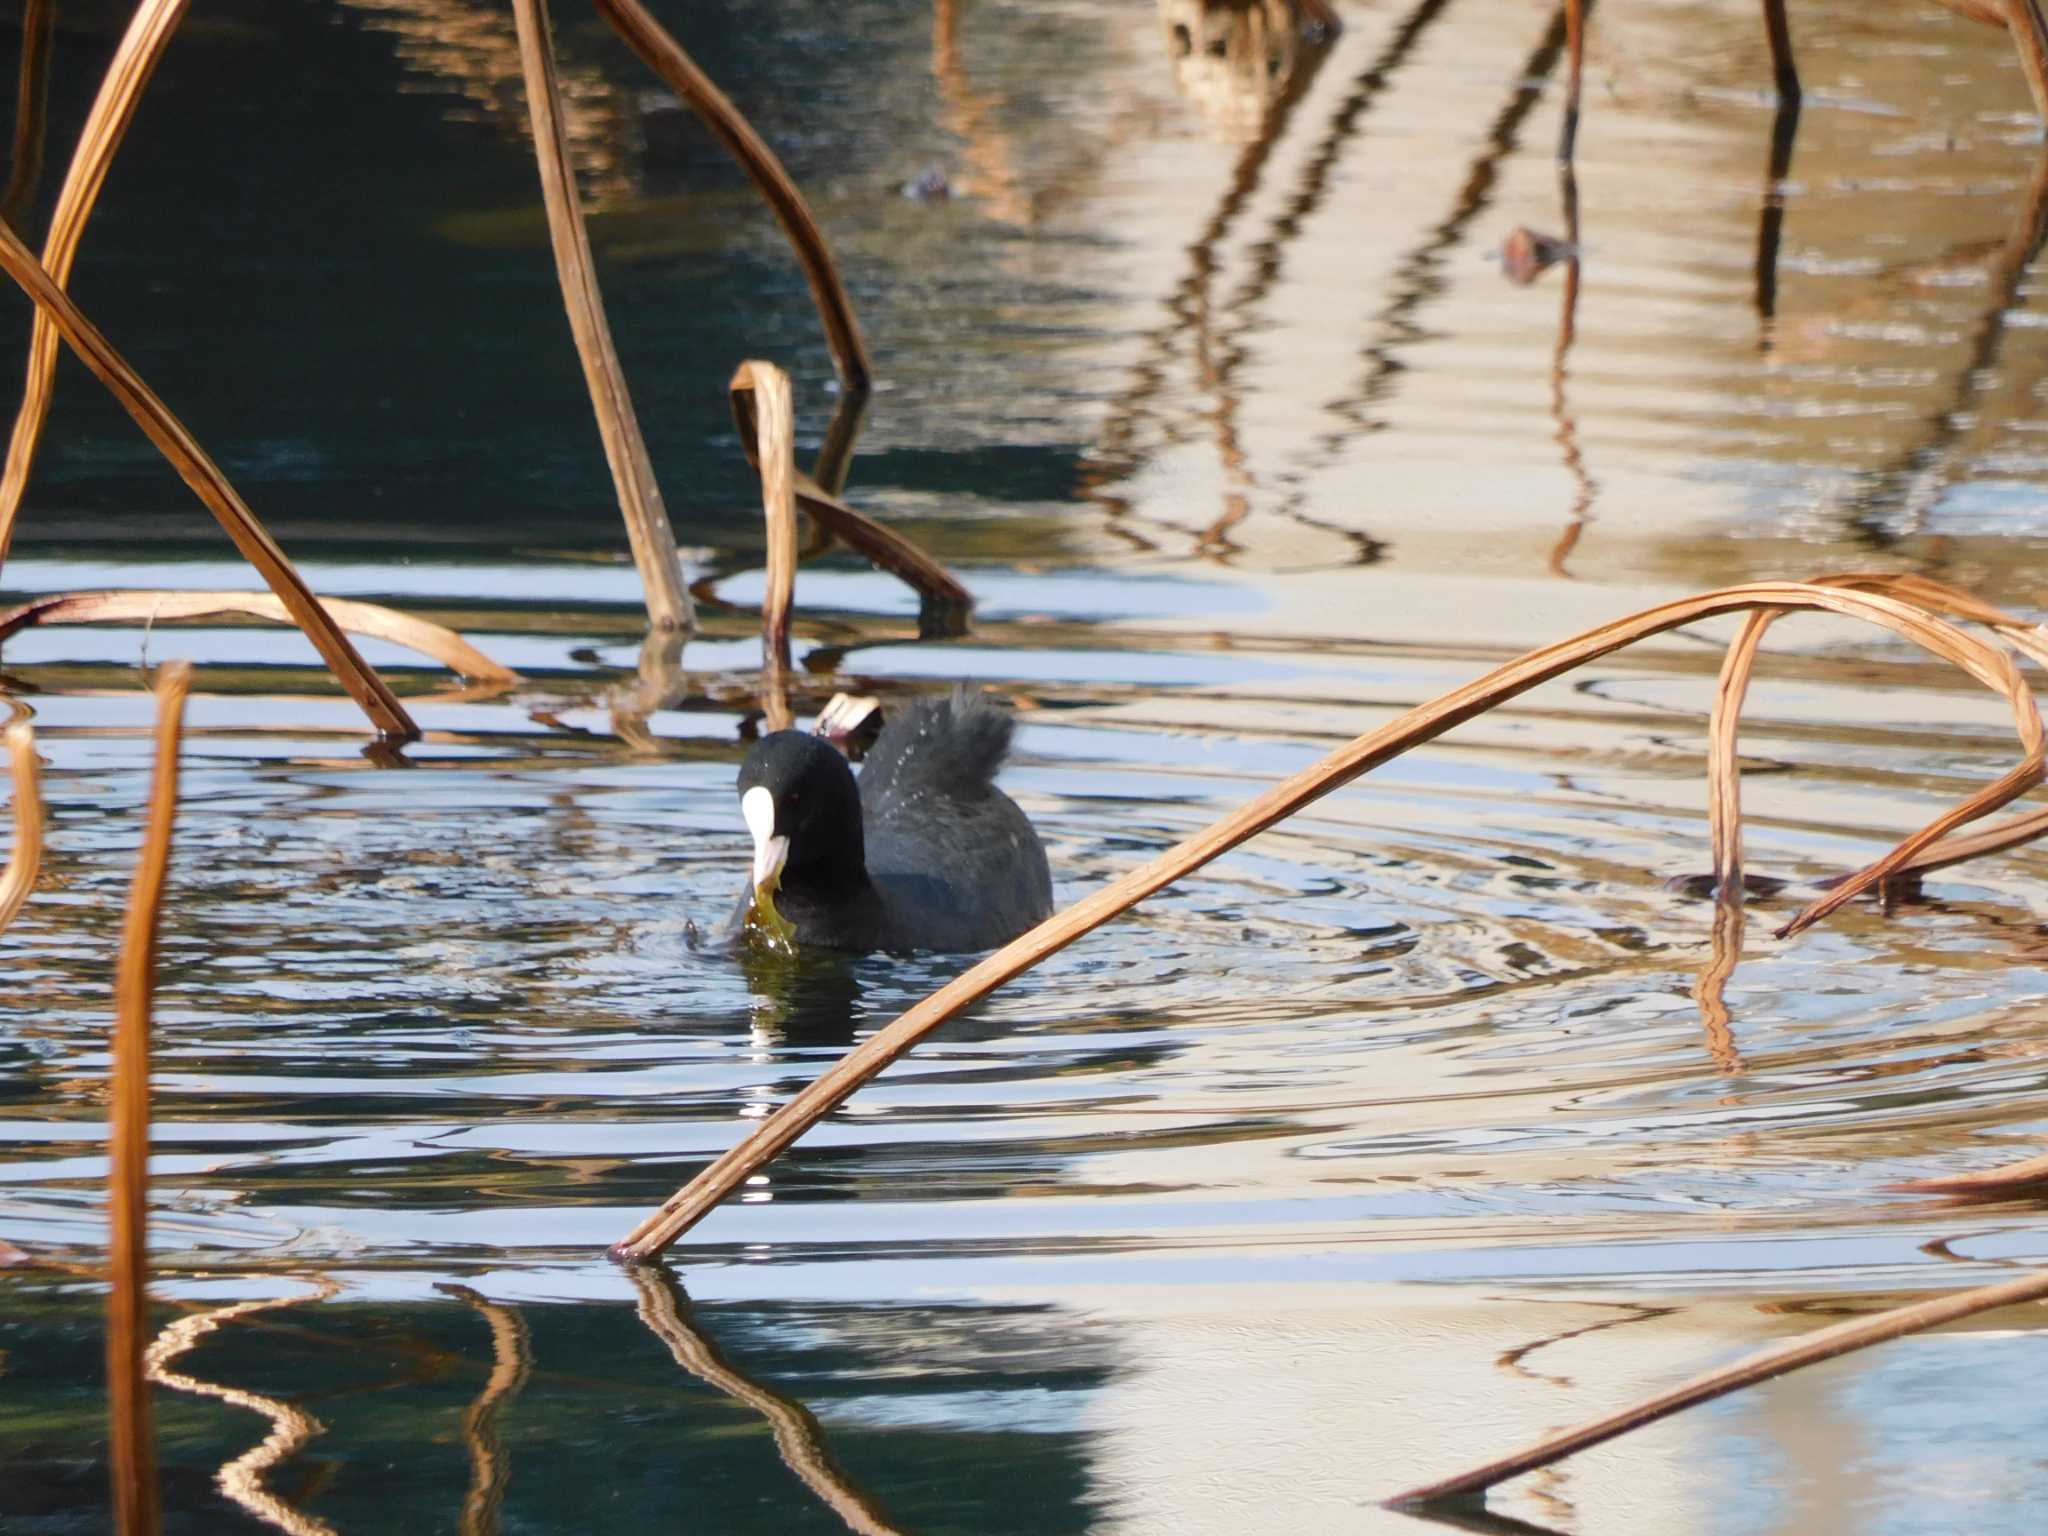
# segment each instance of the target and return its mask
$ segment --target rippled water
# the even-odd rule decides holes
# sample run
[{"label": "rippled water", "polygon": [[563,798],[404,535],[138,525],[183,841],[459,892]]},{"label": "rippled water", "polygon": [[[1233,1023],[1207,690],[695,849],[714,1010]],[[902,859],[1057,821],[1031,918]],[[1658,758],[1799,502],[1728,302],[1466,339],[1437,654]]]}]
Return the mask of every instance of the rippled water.
[{"label": "rippled water", "polygon": [[[158,999],[153,1233],[163,1322],[239,1307],[180,1356],[157,1403],[172,1529],[559,1530],[686,1517],[711,1530],[1117,1531],[1413,1528],[1371,1501],[1827,1317],[2048,1255],[2034,1203],[1961,1209],[1882,1186],[2032,1154],[2048,1121],[2038,1020],[2042,853],[1947,870],[1889,912],[1865,903],[1787,944],[1768,933],[1816,890],[2012,762],[1999,704],[1888,637],[1809,619],[1778,625],[1744,733],[1749,864],[1786,885],[1756,902],[1720,1031],[1693,1001],[1712,913],[1671,880],[1707,868],[1702,737],[1725,627],[1666,637],[1531,694],[1323,802],[1015,982],[890,1070],[674,1249],[672,1274],[626,1275],[600,1254],[687,1174],[960,962],[883,956],[765,972],[693,945],[745,878],[731,778],[756,708],[758,516],[721,393],[743,355],[791,366],[809,452],[835,398],[803,285],[737,175],[585,14],[557,17],[613,318],[706,612],[682,705],[627,721],[639,610],[545,251],[506,17],[463,0],[231,1],[186,23],[89,232],[74,291],[222,461],[323,594],[378,599],[452,623],[525,680],[491,696],[368,642],[428,733],[392,764],[295,635],[230,625],[35,629],[7,642],[0,685],[33,712],[51,812],[45,882],[0,946],[0,1237],[39,1260],[0,1281],[0,1526],[32,1533],[106,1529],[99,1264],[110,975],[147,785],[145,662],[199,662]],[[1870,565],[1927,572],[2028,610],[2044,544],[2037,423],[2048,339],[2032,311],[2039,132],[1998,35],[1919,7],[1796,7],[1808,102],[1780,184],[1753,6],[1616,4],[1594,19],[1577,185],[1582,270],[1514,287],[1493,256],[1517,225],[1558,234],[1556,18],[1539,4],[1358,4],[1335,41],[1217,58],[1187,8],[941,4],[934,15],[883,5],[659,8],[788,158],[844,257],[881,374],[851,493],[952,563],[980,599],[968,638],[926,642],[895,583],[828,558],[800,580],[801,703],[968,677],[1015,703],[1023,723],[1007,785],[1044,832],[1063,901],[1096,888],[1362,730],[1538,643],[1687,589]],[[2035,1530],[2048,1510],[2030,1402],[2047,1347],[2024,1311],[1840,1362],[1670,1422],[1502,1490],[1494,1509],[1555,1531]],[[2,585],[7,593],[251,583],[151,449],[72,371]],[[43,211],[121,21],[89,5],[58,19]],[[276,1436],[233,1503],[215,1473]],[[949,199],[903,195],[936,169]]]}]

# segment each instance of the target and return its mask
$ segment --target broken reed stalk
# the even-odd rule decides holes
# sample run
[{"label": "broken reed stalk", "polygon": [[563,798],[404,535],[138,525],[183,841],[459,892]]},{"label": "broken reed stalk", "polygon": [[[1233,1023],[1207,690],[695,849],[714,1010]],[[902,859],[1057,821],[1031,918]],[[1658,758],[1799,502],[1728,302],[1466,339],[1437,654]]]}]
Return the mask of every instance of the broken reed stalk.
[{"label": "broken reed stalk", "polygon": [[1476,1469],[1411,1489],[1384,1502],[1388,1507],[1413,1509],[1456,1502],[1470,1502],[1497,1483],[1547,1465],[1675,1413],[1809,1365],[2001,1307],[2048,1297],[2048,1270],[2037,1270],[2012,1280],[1845,1321],[1755,1353],[1612,1413],[1550,1436]]},{"label": "broken reed stalk", "polygon": [[[183,14],[187,0],[142,0],[114,54],[83,129],[57,200],[42,255],[42,264],[58,289],[67,286],[86,223],[146,87]],[[40,307],[34,316],[23,396],[0,474],[0,566],[4,566],[12,533],[51,400],[59,343],[58,330]]]},{"label": "broken reed stalk", "polygon": [[676,1363],[702,1382],[759,1413],[769,1423],[779,1457],[818,1500],[858,1536],[898,1536],[867,1494],[855,1487],[833,1459],[817,1419],[805,1406],[747,1377],[722,1357],[712,1342],[686,1315],[687,1303],[672,1275],[661,1266],[644,1266],[633,1271],[631,1278],[639,1296],[638,1317],[669,1350]]},{"label": "broken reed stalk", "polygon": [[48,314],[67,343],[117,399],[219,521],[240,552],[254,566],[382,737],[394,740],[416,740],[419,731],[395,695],[336,626],[279,547],[199,444],[99,331],[52,280],[5,222],[0,220],[0,266]]},{"label": "broken reed stalk", "polygon": [[[47,131],[48,84],[55,13],[55,0],[26,0],[21,21],[22,44],[16,109],[7,183],[0,193],[0,217],[15,220],[29,204],[41,175]],[[0,543],[0,560],[4,560],[4,543]]]},{"label": "broken reed stalk", "polygon": [[157,670],[155,756],[144,837],[124,927],[116,980],[116,1017],[112,1058],[109,1188],[111,1286],[109,1291],[107,1348],[113,1478],[118,1531],[124,1536],[153,1536],[160,1524],[152,1422],[145,1378],[144,1340],[147,1336],[147,1174],[149,1150],[151,1017],[161,903],[166,881],[177,805],[180,735],[192,670],[187,662],[170,662]]},{"label": "broken reed stalk", "polygon": [[1834,613],[1883,626],[1963,669],[2010,704],[2024,755],[2022,762],[1984,790],[1941,816],[1798,914],[1779,934],[1796,933],[1882,880],[1954,827],[2008,802],[2040,780],[2044,771],[2043,726],[2034,702],[2007,653],[1904,601],[1811,583],[1765,582],[1733,587],[1658,605],[1524,655],[1357,738],[1146,864],[1050,918],[933,993],[849,1052],[706,1168],[609,1251],[621,1262],[640,1262],[657,1255],[845,1099],[959,1011],[1134,905],[1351,780],[1550,679],[1655,634],[1712,617],[1759,610],[1802,609]]},{"label": "broken reed stalk", "polygon": [[[39,598],[0,614],[0,644],[24,628],[55,624],[156,623],[240,614],[287,625],[294,621],[281,599],[270,593],[167,590],[119,590],[58,594]],[[493,661],[454,630],[380,605],[340,599],[318,598],[319,604],[344,632],[385,640],[427,656],[467,679],[488,683],[517,683],[519,674]]]},{"label": "broken reed stalk", "polygon": [[735,401],[744,396],[750,400],[755,443],[749,457],[761,479],[766,538],[765,585],[762,607],[764,671],[786,673],[790,666],[790,622],[797,557],[793,402],[789,377],[773,364],[751,359],[740,364],[729,386]]},{"label": "broken reed stalk", "polygon": [[0,933],[5,931],[25,905],[39,875],[43,850],[43,807],[40,793],[39,768],[31,725],[18,720],[0,731],[0,745],[5,747],[10,764],[13,799],[14,839],[6,869],[0,871]]},{"label": "broken reed stalk", "polygon": [[[795,502],[824,528],[878,567],[901,579],[926,601],[961,610],[972,605],[971,593],[940,564],[910,540],[850,508],[811,477],[797,470],[793,475]],[[761,427],[746,364],[734,375],[730,396],[735,423],[745,455],[758,472],[762,469]]]},{"label": "broken reed stalk", "polygon": [[735,106],[637,0],[593,0],[597,10],[635,52],[715,134],[744,169],[770,205],[804,271],[844,389],[863,394],[871,387],[872,369],[852,304],[824,235],[798,187],[767,144]]},{"label": "broken reed stalk", "polygon": [[561,105],[549,14],[544,0],[512,0],[532,131],[552,246],[564,302],[653,627],[657,630],[688,630],[694,614],[670,525],[608,324],[581,207]]}]

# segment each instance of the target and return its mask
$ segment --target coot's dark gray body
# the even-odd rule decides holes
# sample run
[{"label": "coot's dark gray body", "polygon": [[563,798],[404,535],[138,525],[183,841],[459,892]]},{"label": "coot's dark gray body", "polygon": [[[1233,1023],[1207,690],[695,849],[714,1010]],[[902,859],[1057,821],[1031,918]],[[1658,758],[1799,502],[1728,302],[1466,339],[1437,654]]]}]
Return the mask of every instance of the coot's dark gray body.
[{"label": "coot's dark gray body", "polygon": [[793,731],[776,732],[754,745],[741,769],[739,789],[766,788],[774,799],[774,835],[789,842],[773,901],[804,945],[860,950],[970,951],[997,947],[1043,920],[1052,911],[1051,876],[1042,843],[1021,809],[992,782],[1011,745],[1013,718],[979,693],[957,687],[950,695],[922,698],[894,712],[865,760],[857,782],[841,754],[821,739]]}]

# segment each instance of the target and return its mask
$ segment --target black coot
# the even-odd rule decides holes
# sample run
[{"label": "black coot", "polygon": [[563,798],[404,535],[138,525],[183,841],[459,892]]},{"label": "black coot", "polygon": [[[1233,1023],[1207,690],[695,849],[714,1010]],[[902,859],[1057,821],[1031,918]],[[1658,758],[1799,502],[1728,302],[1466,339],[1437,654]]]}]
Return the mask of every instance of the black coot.
[{"label": "black coot", "polygon": [[826,741],[797,731],[777,731],[753,745],[737,780],[744,816],[754,839],[753,892],[768,894],[800,944],[854,950],[969,951],[999,946],[1043,920],[1052,910],[1050,872],[1042,843],[1021,809],[992,783],[1012,741],[1013,717],[978,693],[958,687],[950,695],[921,698],[892,714],[856,776],[842,755]]}]

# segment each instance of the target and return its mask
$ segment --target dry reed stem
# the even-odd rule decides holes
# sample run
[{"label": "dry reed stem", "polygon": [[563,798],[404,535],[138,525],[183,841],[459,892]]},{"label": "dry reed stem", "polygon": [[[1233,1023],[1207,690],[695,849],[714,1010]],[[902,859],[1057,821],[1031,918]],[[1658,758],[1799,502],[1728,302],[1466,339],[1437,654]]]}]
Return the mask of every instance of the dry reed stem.
[{"label": "dry reed stem", "polygon": [[[123,590],[48,595],[0,614],[0,643],[27,627],[58,624],[157,623],[240,614],[289,625],[293,618],[281,600],[271,593],[164,590]],[[490,683],[517,683],[520,675],[490,659],[458,633],[443,626],[380,605],[322,597],[317,600],[343,632],[389,641],[435,660],[468,680]]]},{"label": "dry reed stem", "polygon": [[782,1106],[629,1233],[610,1253],[624,1263],[655,1256],[861,1086],[961,1009],[1173,882],[1358,776],[1552,678],[1655,634],[1712,617],[1762,609],[1812,609],[1860,619],[1890,630],[1955,664],[2009,701],[2025,756],[2022,763],[1978,795],[1933,822],[1799,914],[1780,934],[1794,933],[1875,884],[1951,828],[2020,794],[2043,774],[2043,730],[2039,713],[2005,652],[1898,600],[1809,583],[1763,581],[1660,604],[1527,654],[1360,737],[1149,862],[1052,917],[980,962],[876,1032]]},{"label": "dry reed stem", "polygon": [[192,670],[186,662],[171,662],[158,669],[155,685],[158,706],[151,790],[143,842],[126,918],[116,976],[116,1020],[113,1044],[109,1182],[110,1272],[107,1344],[112,1463],[117,1529],[125,1536],[146,1536],[160,1528],[153,1432],[145,1375],[144,1346],[147,1327],[147,1179],[149,1150],[151,1017],[161,903],[166,882],[177,806],[180,735]]},{"label": "dry reed stem", "polygon": [[820,316],[840,380],[847,390],[865,394],[872,382],[871,364],[851,302],[824,236],[795,182],[760,135],[682,48],[636,0],[595,0],[596,9],[648,66],[702,119],[749,175],[772,208],[801,265]]},{"label": "dry reed stem", "polygon": [[470,1454],[472,1474],[459,1525],[460,1536],[497,1536],[505,1489],[510,1477],[510,1464],[497,1429],[497,1415],[504,1402],[519,1393],[531,1376],[533,1365],[530,1332],[515,1308],[489,1301],[470,1287],[444,1282],[436,1288],[464,1301],[482,1315],[491,1331],[495,1363],[483,1389],[462,1415],[462,1436]]},{"label": "dry reed stem", "polygon": [[0,220],[0,266],[51,317],[61,335],[128,412],[215,516],[243,555],[265,579],[345,689],[364,711],[380,735],[393,740],[414,740],[419,732],[394,694],[328,616],[280,548],[193,437],[96,328],[50,278],[5,222]]},{"label": "dry reed stem", "polygon": [[1994,1198],[2036,1191],[2048,1183],[2048,1153],[2016,1162],[1960,1174],[1898,1182],[1884,1187],[1894,1191]]},{"label": "dry reed stem", "polygon": [[[66,287],[87,221],[145,89],[185,10],[186,0],[141,0],[110,64],[83,129],[55,206],[41,261],[57,288]],[[23,396],[0,473],[0,566],[4,566],[11,538],[51,400],[60,336],[40,307],[34,316]]]},{"label": "dry reed stem", "polygon": [[[962,609],[972,604],[971,594],[941,564],[910,540],[854,510],[799,470],[792,475],[796,503],[825,529],[881,569],[899,578],[930,602]],[[761,427],[751,385],[747,380],[747,365],[742,365],[731,386],[731,405],[744,453],[758,472],[762,466]]]},{"label": "dry reed stem", "polygon": [[267,1298],[236,1303],[173,1321],[152,1342],[145,1358],[149,1379],[172,1389],[248,1409],[270,1420],[270,1431],[260,1443],[221,1466],[214,1480],[222,1494],[257,1519],[292,1536],[338,1536],[331,1526],[294,1508],[263,1487],[263,1473],[294,1455],[324,1427],[305,1411],[274,1398],[168,1371],[168,1364],[227,1323],[248,1315],[330,1298],[340,1289],[331,1279],[308,1279],[315,1289],[310,1295]]},{"label": "dry reed stem", "polygon": [[0,744],[8,752],[13,790],[15,836],[8,863],[0,873],[0,933],[4,931],[19,914],[31,894],[40,872],[43,849],[43,806],[40,793],[39,770],[32,727],[18,720],[0,731]]},{"label": "dry reed stem", "polygon": [[631,1277],[639,1295],[638,1316],[669,1350],[677,1364],[704,1383],[760,1413],[769,1424],[780,1459],[828,1509],[858,1536],[896,1536],[895,1528],[887,1523],[867,1495],[855,1488],[833,1460],[815,1416],[802,1405],[748,1378],[723,1359],[714,1346],[686,1317],[684,1303],[672,1275],[657,1265],[635,1269]]},{"label": "dry reed stem", "polygon": [[[54,0],[26,0],[21,21],[22,44],[16,110],[7,182],[0,194],[0,217],[16,220],[31,200],[41,176],[47,129],[48,84],[55,13]],[[4,546],[0,546],[0,557],[4,557]]]},{"label": "dry reed stem", "polygon": [[[761,479],[766,541],[766,583],[762,607],[764,671],[786,673],[790,665],[790,624],[797,559],[793,401],[789,377],[772,363],[751,359],[740,364],[730,383],[737,419],[753,428],[753,445],[748,457]],[[737,402],[744,397],[750,406],[744,413]]]},{"label": "dry reed stem", "polygon": [[1607,1415],[1545,1438],[1478,1468],[1411,1489],[1384,1502],[1389,1506],[1411,1508],[1455,1501],[1470,1502],[1496,1483],[1547,1465],[1675,1413],[1806,1366],[2001,1307],[2048,1297],[2048,1270],[2038,1270],[2014,1279],[1846,1321],[1762,1350]]},{"label": "dry reed stem", "polygon": [[581,207],[561,105],[549,15],[545,0],[512,0],[533,136],[553,251],[566,309],[653,626],[657,629],[688,630],[694,615],[673,535],[607,321]]}]

